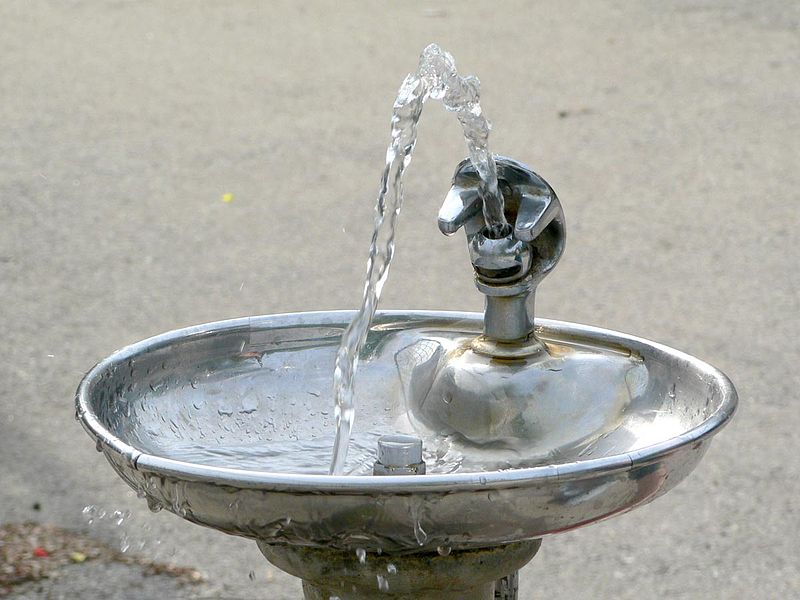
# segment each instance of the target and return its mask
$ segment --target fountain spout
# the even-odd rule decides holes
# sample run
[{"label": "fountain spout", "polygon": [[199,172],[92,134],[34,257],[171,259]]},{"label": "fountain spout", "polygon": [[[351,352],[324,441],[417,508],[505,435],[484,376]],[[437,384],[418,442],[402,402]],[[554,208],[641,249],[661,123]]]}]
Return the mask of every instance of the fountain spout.
[{"label": "fountain spout", "polygon": [[534,304],[536,286],[556,266],[565,246],[564,214],[559,199],[549,184],[523,164],[508,158],[497,157],[498,187],[503,196],[505,216],[509,224],[499,236],[493,235],[483,216],[478,173],[468,160],[462,161],[457,167],[451,188],[440,210],[438,224],[443,234],[451,235],[463,226],[466,234],[470,257],[475,273],[476,288],[486,296],[483,334],[473,342],[472,349],[484,355],[516,357],[529,356],[545,350],[534,332]]}]

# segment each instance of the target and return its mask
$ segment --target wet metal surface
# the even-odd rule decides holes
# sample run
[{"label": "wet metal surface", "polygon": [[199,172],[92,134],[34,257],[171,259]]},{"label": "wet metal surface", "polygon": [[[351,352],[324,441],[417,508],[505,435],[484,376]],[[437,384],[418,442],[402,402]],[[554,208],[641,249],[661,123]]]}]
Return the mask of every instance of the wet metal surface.
[{"label": "wet metal surface", "polygon": [[[327,431],[310,414],[320,414],[332,404],[329,393],[307,394],[308,389],[326,389],[338,336],[352,313],[305,313],[251,318],[210,324],[168,333],[121,350],[96,366],[79,386],[76,413],[118,473],[142,495],[191,521],[267,542],[392,551],[481,547],[503,542],[535,538],[584,525],[631,509],[664,493],[686,476],[705,452],[712,435],[730,418],[736,406],[736,392],[723,374],[699,360],[663,346],[613,332],[552,321],[541,321],[536,333],[561,357],[522,369],[530,387],[521,386],[520,398],[498,410],[518,412],[510,420],[520,433],[509,448],[471,444],[468,439],[457,445],[463,462],[454,471],[405,476],[338,476],[271,469],[268,459],[260,468],[240,468],[241,457],[233,451],[224,465],[182,460],[181,451],[187,440],[201,446],[241,446],[258,440],[259,423],[273,424],[261,443],[283,445],[323,435]],[[410,402],[394,358],[399,352],[426,339],[449,345],[467,344],[481,328],[480,314],[422,313],[381,313],[362,359],[362,427],[373,433],[415,433],[428,440],[441,434],[441,422],[429,427],[432,413]],[[493,421],[488,420],[482,435],[490,435]],[[482,400],[467,396],[466,403]]]}]

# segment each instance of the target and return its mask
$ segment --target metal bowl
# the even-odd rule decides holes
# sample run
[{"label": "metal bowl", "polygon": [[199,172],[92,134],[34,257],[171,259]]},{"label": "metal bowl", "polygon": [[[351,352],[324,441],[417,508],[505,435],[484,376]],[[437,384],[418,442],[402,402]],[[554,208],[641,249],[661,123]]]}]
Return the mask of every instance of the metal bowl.
[{"label": "metal bowl", "polygon": [[[353,312],[317,312],[243,318],[180,329],[128,346],[96,365],[82,380],[76,395],[77,417],[120,476],[156,509],[163,507],[195,523],[267,543],[414,553],[446,546],[456,549],[477,548],[536,538],[582,526],[629,510],[665,493],[690,473],[708,448],[711,438],[734,413],[738,398],[729,378],[708,364],[673,349],[622,333],[557,321],[537,320],[536,334],[552,352],[552,363],[514,367],[523,374],[516,399],[530,397],[522,412],[531,424],[513,445],[479,436],[477,441],[459,431],[458,417],[448,431],[437,431],[447,414],[420,408],[420,401],[447,366],[443,360],[482,332],[482,314],[441,312],[378,312],[357,376],[355,437],[349,476],[326,475],[335,425],[330,383],[336,349]],[[372,441],[380,434],[413,432],[425,440],[429,472],[423,475],[371,477]],[[508,361],[498,361],[497,370],[510,369]]]}]

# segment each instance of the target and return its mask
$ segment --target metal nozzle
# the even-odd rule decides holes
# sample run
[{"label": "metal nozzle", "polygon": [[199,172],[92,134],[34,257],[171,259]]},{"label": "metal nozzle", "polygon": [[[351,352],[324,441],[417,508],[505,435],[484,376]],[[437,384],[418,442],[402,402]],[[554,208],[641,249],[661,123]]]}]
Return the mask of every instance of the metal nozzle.
[{"label": "metal nozzle", "polygon": [[495,239],[488,235],[482,212],[477,173],[468,160],[458,165],[452,184],[439,213],[439,229],[448,236],[463,227],[465,231],[478,290],[486,296],[484,335],[473,344],[474,349],[486,354],[516,356],[531,354],[544,347],[534,336],[534,301],[536,285],[555,267],[563,251],[565,243],[564,215],[556,194],[546,182],[524,165],[508,158],[496,157],[499,188],[503,194],[506,217],[513,227],[505,237]]}]

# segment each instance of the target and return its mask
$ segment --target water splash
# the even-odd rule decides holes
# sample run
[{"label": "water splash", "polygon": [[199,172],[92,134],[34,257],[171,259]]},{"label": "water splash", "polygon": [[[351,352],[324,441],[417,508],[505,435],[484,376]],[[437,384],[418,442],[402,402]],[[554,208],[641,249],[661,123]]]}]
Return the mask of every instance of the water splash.
[{"label": "water splash", "polygon": [[333,384],[337,427],[330,472],[338,476],[343,472],[354,415],[354,378],[358,365],[359,354],[365,342],[394,253],[396,223],[403,204],[403,173],[410,163],[417,138],[417,126],[424,103],[430,98],[440,100],[448,111],[454,112],[462,126],[471,161],[480,176],[479,191],[483,200],[483,210],[489,237],[499,237],[508,226],[504,217],[502,196],[498,190],[495,160],[487,147],[491,125],[483,114],[479,100],[480,82],[475,76],[459,77],[452,55],[432,43],[422,51],[417,71],[407,76],[401,86],[394,104],[391,122],[391,141],[388,147],[375,210],[375,225],[370,247],[365,284],[361,307],[343,335],[336,359]]},{"label": "water splash", "polygon": [[146,520],[139,523],[130,510],[115,510],[96,505],[87,505],[82,510],[82,514],[87,524],[97,531],[102,531],[116,539],[118,548],[122,553],[147,551],[156,554],[162,554],[161,549],[162,540],[152,535],[152,524]]}]

